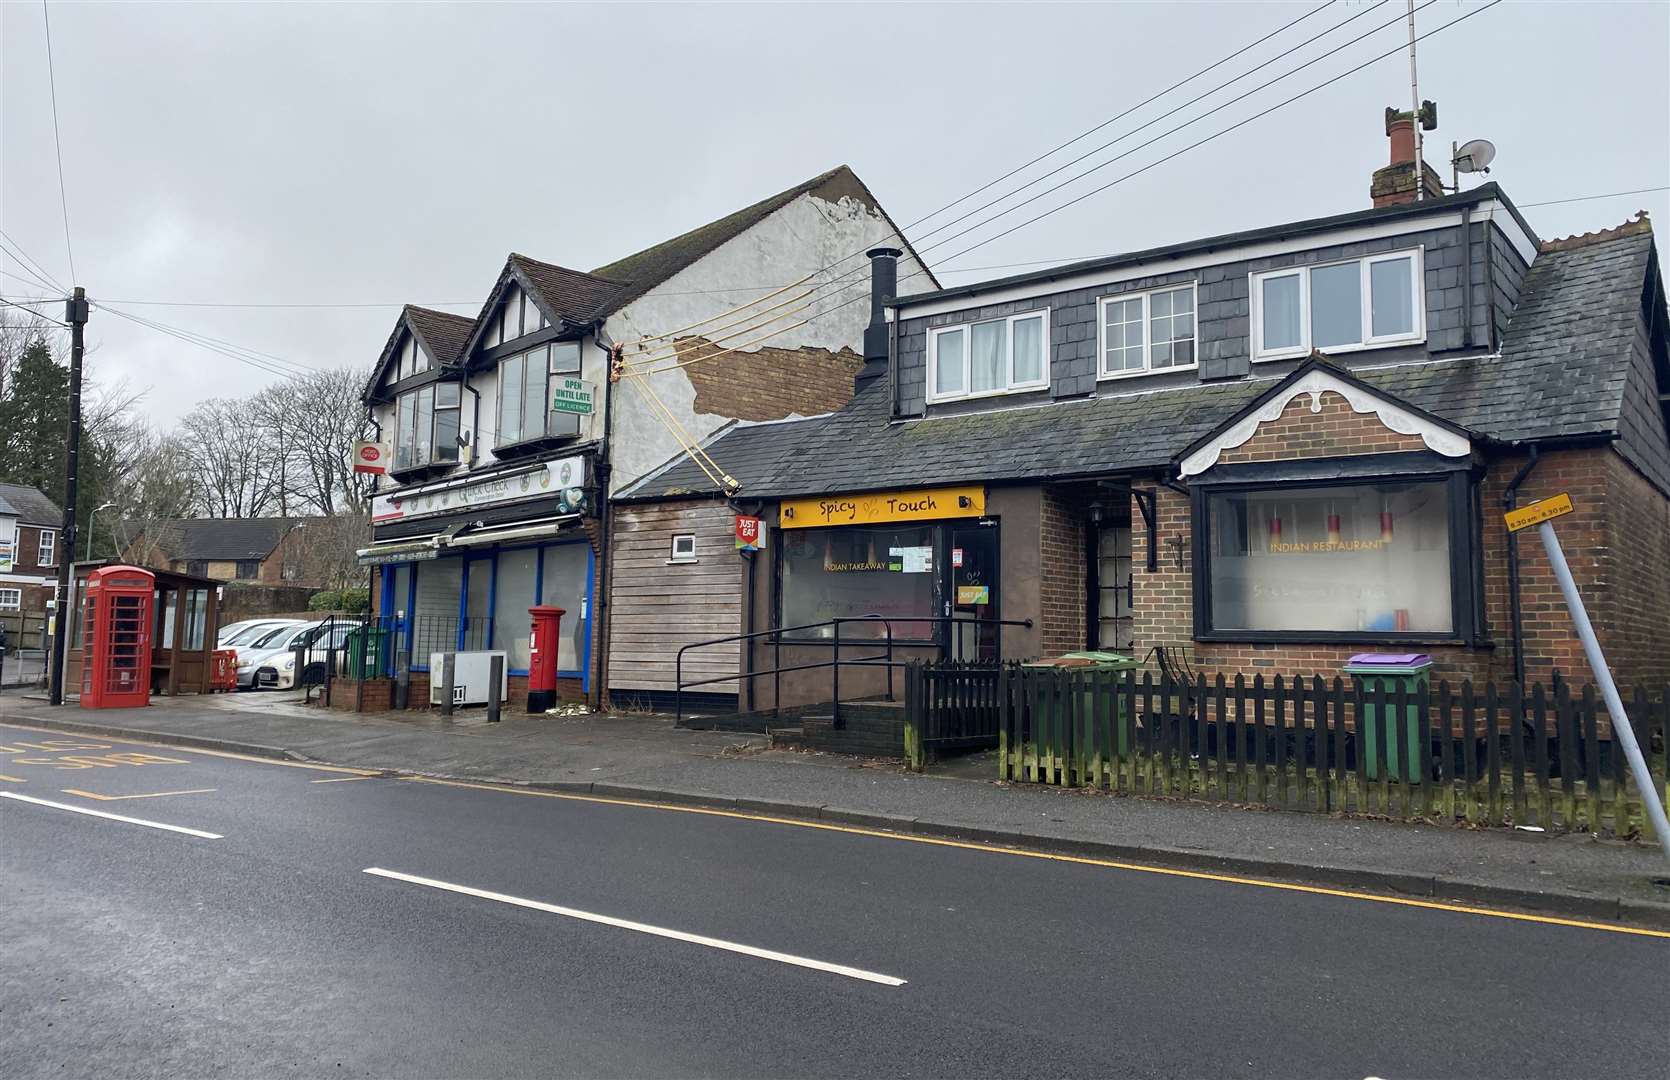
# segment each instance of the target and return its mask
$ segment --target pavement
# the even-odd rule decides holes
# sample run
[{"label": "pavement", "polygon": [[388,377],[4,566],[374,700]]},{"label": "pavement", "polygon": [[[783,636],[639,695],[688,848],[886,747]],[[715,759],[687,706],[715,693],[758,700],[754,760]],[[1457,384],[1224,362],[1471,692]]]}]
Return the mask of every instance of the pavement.
[{"label": "pavement", "polygon": [[[581,794],[417,778],[0,726],[0,1056],[7,1076],[948,1076],[1087,1075],[1132,1077],[1659,1076],[1670,932],[1264,883],[801,820]],[[784,765],[808,776],[867,771]]]},{"label": "pavement", "polygon": [[697,805],[1162,866],[1332,886],[1670,928],[1670,869],[1656,847],[1580,834],[1557,835],[1428,825],[1125,796],[907,772],[894,763],[868,762],[837,755],[767,750],[759,736],[678,729],[666,716],[647,714],[513,717],[489,726],[480,713],[461,713],[451,722],[431,713],[353,714],[303,706],[296,695],[259,693],[176,698],[144,709],[89,711],[50,708],[35,698],[0,696],[0,721],[406,774],[499,783],[643,801]]}]

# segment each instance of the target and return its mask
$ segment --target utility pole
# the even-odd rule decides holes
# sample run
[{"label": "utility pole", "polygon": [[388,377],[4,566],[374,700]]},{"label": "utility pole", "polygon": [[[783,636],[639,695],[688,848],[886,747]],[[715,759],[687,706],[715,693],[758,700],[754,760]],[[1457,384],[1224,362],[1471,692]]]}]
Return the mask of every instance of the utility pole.
[{"label": "utility pole", "polygon": [[64,696],[63,684],[69,625],[69,592],[76,548],[76,511],[79,457],[81,434],[81,396],[85,325],[88,320],[89,306],[82,287],[76,286],[66,304],[66,320],[71,330],[69,407],[64,515],[58,547],[59,562],[53,625],[49,702],[55,706],[63,704]]}]

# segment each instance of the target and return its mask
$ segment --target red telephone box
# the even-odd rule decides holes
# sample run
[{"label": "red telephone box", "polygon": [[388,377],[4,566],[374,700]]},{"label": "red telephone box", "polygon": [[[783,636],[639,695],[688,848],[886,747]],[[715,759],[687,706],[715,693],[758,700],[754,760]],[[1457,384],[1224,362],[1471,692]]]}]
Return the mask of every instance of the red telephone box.
[{"label": "red telephone box", "polygon": [[565,610],[558,607],[541,605],[528,609],[531,619],[528,713],[540,713],[554,707],[560,643],[560,626]]},{"label": "red telephone box", "polygon": [[151,627],[155,582],[153,573],[134,566],[116,565],[94,570],[87,579],[82,604],[82,681],[80,704],[82,708],[115,708],[147,705],[149,694],[151,659]]}]

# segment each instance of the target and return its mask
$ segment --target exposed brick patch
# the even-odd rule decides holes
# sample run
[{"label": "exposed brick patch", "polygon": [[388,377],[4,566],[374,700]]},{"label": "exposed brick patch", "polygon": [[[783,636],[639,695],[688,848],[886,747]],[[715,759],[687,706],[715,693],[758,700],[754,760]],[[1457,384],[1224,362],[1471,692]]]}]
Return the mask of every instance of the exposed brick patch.
[{"label": "exposed brick patch", "polygon": [[1255,435],[1244,444],[1223,451],[1219,460],[1222,464],[1414,451],[1426,449],[1419,435],[1406,435],[1390,430],[1372,413],[1357,414],[1341,394],[1325,390],[1320,397],[1320,410],[1313,412],[1311,394],[1301,394],[1288,404],[1280,416],[1259,426]]},{"label": "exposed brick patch", "polygon": [[698,337],[679,339],[680,359],[695,361],[707,356],[716,357],[683,367],[695,391],[694,411],[754,421],[781,419],[793,415],[809,415],[836,410],[847,403],[854,391],[853,377],[862,365],[862,357],[848,347],[836,352],[813,347],[791,348],[765,347],[715,356],[727,347]]}]

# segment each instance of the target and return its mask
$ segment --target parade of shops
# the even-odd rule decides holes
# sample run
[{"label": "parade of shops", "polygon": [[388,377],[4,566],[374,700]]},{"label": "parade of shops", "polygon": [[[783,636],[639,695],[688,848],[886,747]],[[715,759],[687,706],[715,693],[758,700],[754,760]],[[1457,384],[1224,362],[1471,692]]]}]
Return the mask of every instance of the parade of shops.
[{"label": "parade of shops", "polygon": [[[660,627],[657,648],[609,658],[610,695],[660,702],[681,689],[709,709],[768,710],[828,700],[836,635],[843,654],[993,662],[1105,648],[1153,665],[1177,660],[1202,676],[1333,677],[1359,652],[1428,654],[1437,680],[1587,680],[1588,670],[1542,550],[1509,539],[1503,510],[1564,491],[1578,508],[1559,528],[1619,679],[1670,678],[1670,653],[1654,628],[1670,601],[1670,370],[1662,273],[1646,220],[1567,240],[1541,241],[1494,183],[1460,194],[1379,198],[1374,208],[891,300],[850,404],[828,415],[775,425],[733,424],[704,446],[741,484],[726,494],[680,459],[621,493],[614,511],[655,543],[706,553],[664,567],[663,589],[701,588],[709,611],[729,596],[734,621]],[[841,700],[886,693],[887,667],[842,670]],[[759,519],[757,549],[737,559],[732,534],[738,519]]]}]

